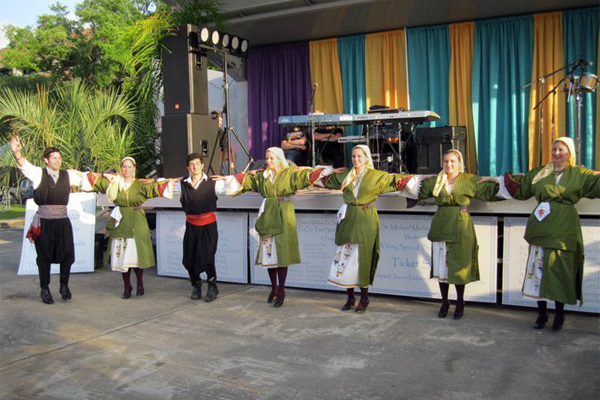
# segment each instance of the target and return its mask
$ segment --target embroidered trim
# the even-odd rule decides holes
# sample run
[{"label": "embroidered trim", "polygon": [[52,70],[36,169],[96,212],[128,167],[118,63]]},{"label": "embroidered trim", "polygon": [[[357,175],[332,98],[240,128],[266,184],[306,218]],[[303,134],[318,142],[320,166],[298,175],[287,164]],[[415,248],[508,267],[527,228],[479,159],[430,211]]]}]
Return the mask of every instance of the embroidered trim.
[{"label": "embroidered trim", "polygon": [[514,198],[515,195],[517,191],[520,187],[520,183],[513,179],[510,173],[506,172],[504,176],[504,183],[510,195]]},{"label": "embroidered trim", "polygon": [[404,190],[409,181],[413,178],[412,174],[411,176],[406,177],[396,181],[396,188],[399,192],[400,191]]}]

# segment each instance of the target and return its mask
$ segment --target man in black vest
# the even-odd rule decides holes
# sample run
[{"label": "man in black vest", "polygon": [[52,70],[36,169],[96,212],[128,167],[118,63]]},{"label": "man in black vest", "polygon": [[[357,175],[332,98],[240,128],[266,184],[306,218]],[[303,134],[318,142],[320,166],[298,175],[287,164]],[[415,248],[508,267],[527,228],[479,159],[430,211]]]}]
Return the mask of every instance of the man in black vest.
[{"label": "man in black vest", "polygon": [[217,249],[218,235],[216,217],[214,213],[217,209],[217,194],[233,194],[239,185],[233,176],[225,180],[215,182],[203,172],[204,166],[202,156],[197,153],[190,153],[187,158],[187,168],[189,172],[189,177],[181,182],[181,195],[180,200],[186,215],[186,229],[183,242],[183,264],[189,274],[191,283],[194,288],[190,299],[197,300],[201,298],[201,273],[207,273],[208,289],[204,302],[211,302],[217,297],[218,291],[216,280],[215,256]]},{"label": "man in black vest", "polygon": [[81,186],[83,177],[75,171],[61,170],[62,160],[60,150],[52,146],[46,149],[43,156],[46,168],[35,167],[24,158],[21,153],[22,147],[18,137],[12,137],[10,141],[10,147],[22,173],[33,182],[34,192],[34,201],[39,207],[26,236],[30,240],[34,242],[37,255],[36,262],[38,267],[41,291],[41,297],[44,303],[50,304],[54,302],[49,289],[51,263],[60,263],[60,293],[63,300],[70,300],[72,295],[68,286],[71,266],[75,259],[74,243],[72,226],[67,214],[67,207],[71,186]]}]

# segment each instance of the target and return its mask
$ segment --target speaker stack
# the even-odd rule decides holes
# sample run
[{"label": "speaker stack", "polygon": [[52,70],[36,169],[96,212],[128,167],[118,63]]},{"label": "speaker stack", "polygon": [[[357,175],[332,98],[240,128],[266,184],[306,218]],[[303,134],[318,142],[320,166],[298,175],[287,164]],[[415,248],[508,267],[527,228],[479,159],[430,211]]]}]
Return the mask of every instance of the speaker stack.
[{"label": "speaker stack", "polygon": [[443,167],[443,155],[447,150],[456,149],[460,151],[465,158],[466,140],[466,128],[458,126],[444,126],[446,127],[424,128],[420,128],[416,129],[413,139],[407,145],[407,167],[409,172],[419,174],[436,174],[440,172]]},{"label": "speaker stack", "polygon": [[[210,152],[216,144],[218,127],[217,122],[208,113],[208,86],[206,57],[199,53],[191,40],[195,40],[197,28],[190,24],[177,26],[173,34],[164,39],[162,52],[163,60],[164,114],[162,118],[162,132],[161,145],[163,157],[163,166],[164,176],[168,178],[187,175],[186,158],[189,153],[196,152],[202,154],[207,171]],[[213,171],[219,172],[219,158],[217,152],[211,166]]]}]

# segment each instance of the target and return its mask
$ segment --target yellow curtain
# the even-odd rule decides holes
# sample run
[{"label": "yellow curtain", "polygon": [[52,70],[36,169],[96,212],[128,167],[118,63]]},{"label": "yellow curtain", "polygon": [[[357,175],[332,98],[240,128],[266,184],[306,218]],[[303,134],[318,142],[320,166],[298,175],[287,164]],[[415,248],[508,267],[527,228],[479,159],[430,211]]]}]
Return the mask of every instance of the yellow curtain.
[{"label": "yellow curtain", "polygon": [[408,92],[406,59],[405,30],[392,31],[365,35],[365,60],[366,100],[367,108],[373,105],[384,105],[393,108],[401,107],[408,108]]},{"label": "yellow curtain", "polygon": [[314,98],[315,111],[330,114],[338,114],[343,113],[343,93],[341,75],[337,47],[337,39],[329,39],[325,40],[315,41],[309,43],[310,58],[310,70],[312,83],[318,85]]},{"label": "yellow curtain", "polygon": [[[540,136],[540,114],[542,105],[536,111],[532,109],[563,77],[565,73],[558,73],[546,79],[542,90],[541,84],[532,84],[530,92],[529,133],[529,168],[547,164],[551,159],[551,143],[554,138],[565,135],[565,115],[564,96],[560,89],[545,100],[543,106],[543,134]],[[534,51],[532,80],[546,75],[564,66],[563,32],[561,12],[534,14]],[[542,149],[540,160],[540,144]]]},{"label": "yellow curtain", "polygon": [[449,122],[451,126],[466,126],[466,154],[464,154],[467,172],[473,173],[477,173],[477,157],[475,133],[472,106],[472,73],[474,42],[475,22],[465,22],[467,23],[449,24],[451,51],[451,58],[449,78]]}]

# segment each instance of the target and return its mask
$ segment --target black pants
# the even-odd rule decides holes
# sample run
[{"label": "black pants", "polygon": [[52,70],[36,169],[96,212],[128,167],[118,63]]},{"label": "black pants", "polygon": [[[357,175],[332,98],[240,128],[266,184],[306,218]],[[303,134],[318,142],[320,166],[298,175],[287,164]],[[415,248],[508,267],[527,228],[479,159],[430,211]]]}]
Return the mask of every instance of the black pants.
[{"label": "black pants", "polygon": [[317,164],[323,164],[323,160],[332,160],[334,168],[339,168],[344,166],[344,150],[341,144],[336,142],[315,141],[316,151]]},{"label": "black pants", "polygon": [[183,264],[188,272],[192,286],[200,279],[200,274],[204,272],[207,276],[207,279],[216,278],[215,256],[217,249],[218,237],[217,222],[202,226],[196,226],[186,222],[186,229],[183,242]]},{"label": "black pants", "polygon": [[60,263],[60,281],[61,285],[68,285],[71,267],[75,260],[74,242],[71,221],[67,218],[62,219],[40,219],[41,234],[35,242],[35,246],[37,255],[36,262],[38,269],[41,288],[47,288],[50,283],[50,272],[52,263]]}]

